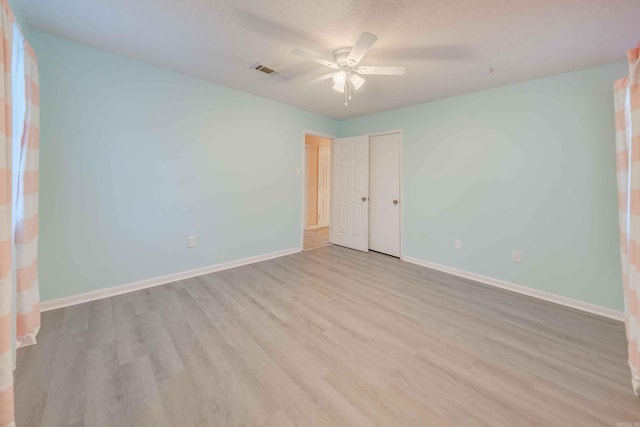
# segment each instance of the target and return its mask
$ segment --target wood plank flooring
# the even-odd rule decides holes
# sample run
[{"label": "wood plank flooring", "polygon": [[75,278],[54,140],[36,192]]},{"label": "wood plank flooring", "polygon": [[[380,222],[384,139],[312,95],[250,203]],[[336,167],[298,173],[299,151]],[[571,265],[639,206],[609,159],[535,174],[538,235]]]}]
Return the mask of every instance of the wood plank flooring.
[{"label": "wood plank flooring", "polygon": [[303,247],[304,250],[308,250],[329,245],[329,227],[322,227],[315,229],[304,230]]},{"label": "wood plank flooring", "polygon": [[368,426],[527,426],[597,426],[640,421],[640,401],[632,394],[626,360],[625,334],[623,324],[443,274],[376,253],[365,254],[334,246],[327,247],[107,299],[44,313],[38,345],[19,350],[16,377],[17,426]]}]

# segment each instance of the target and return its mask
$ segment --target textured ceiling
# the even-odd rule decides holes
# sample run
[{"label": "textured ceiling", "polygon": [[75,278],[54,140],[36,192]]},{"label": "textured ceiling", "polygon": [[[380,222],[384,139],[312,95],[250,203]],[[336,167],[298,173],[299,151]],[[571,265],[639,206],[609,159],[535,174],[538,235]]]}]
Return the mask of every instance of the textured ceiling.
[{"label": "textured ceiling", "polygon": [[[140,60],[338,119],[353,117],[531,79],[590,67],[622,60],[640,36],[640,0],[259,0],[16,0],[18,7],[32,27]],[[353,45],[363,30],[378,35],[378,40],[361,65],[404,65],[409,69],[404,77],[369,76],[363,90],[355,95],[349,107],[344,107],[341,94],[331,90],[329,81],[310,86],[309,81],[330,71],[322,66],[295,56],[289,52],[297,47],[330,58],[332,49],[346,45]],[[248,68],[256,61],[280,71],[277,77],[269,77]]]}]

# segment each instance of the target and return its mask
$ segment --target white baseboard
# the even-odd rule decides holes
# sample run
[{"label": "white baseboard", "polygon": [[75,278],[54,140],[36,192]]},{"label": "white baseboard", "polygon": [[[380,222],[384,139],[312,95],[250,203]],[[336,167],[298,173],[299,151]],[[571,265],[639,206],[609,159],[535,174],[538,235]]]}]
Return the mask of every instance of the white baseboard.
[{"label": "white baseboard", "polygon": [[502,280],[435,263],[417,258],[409,257],[403,257],[402,259],[407,262],[450,274],[492,286],[504,289],[536,298],[576,309],[604,317],[619,321],[624,321],[625,317],[624,313],[616,310],[588,303],[562,296]]},{"label": "white baseboard", "polygon": [[[297,247],[245,258],[181,272],[139,281],[61,298],[41,302],[40,307],[42,312],[79,304],[174,282],[215,272],[276,258],[300,252],[301,248]],[[416,258],[405,256],[401,259],[407,262],[492,286],[515,292],[601,316],[619,321],[624,321],[624,313],[619,311],[580,301],[506,281],[439,264]]]},{"label": "white baseboard", "polygon": [[143,280],[126,284],[93,291],[81,294],[41,302],[40,307],[42,312],[70,306],[123,294],[139,290],[162,285],[215,272],[268,260],[300,252],[302,248],[297,247],[245,258],[181,272]]}]

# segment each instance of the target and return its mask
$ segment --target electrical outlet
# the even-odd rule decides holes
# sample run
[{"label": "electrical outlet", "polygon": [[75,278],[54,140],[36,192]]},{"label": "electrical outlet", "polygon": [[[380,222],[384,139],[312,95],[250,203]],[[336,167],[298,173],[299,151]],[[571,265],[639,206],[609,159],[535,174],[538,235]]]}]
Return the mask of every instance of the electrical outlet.
[{"label": "electrical outlet", "polygon": [[515,251],[512,252],[512,261],[516,263],[521,263],[522,261],[522,252],[513,250]]},{"label": "electrical outlet", "polygon": [[457,250],[462,250],[462,241],[460,240],[455,240],[454,243],[454,248]]},{"label": "electrical outlet", "polygon": [[188,237],[188,248],[192,248],[196,247],[197,242],[196,241],[196,237],[195,235],[191,235],[189,236]]}]

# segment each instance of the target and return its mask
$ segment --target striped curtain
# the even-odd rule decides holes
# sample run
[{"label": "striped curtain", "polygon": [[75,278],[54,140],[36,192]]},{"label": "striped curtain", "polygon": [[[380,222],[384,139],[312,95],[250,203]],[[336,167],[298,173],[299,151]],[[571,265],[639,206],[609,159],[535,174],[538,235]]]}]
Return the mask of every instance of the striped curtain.
[{"label": "striped curtain", "polygon": [[[13,75],[15,71],[12,66],[15,19],[6,0],[0,0],[0,30],[2,37],[0,48],[0,58],[4,71],[0,76],[0,427],[15,426],[14,414],[13,370],[15,365],[14,349],[34,343],[40,324],[39,295],[37,269],[38,202],[39,94],[37,64],[35,55],[28,43],[24,43],[24,75]],[[13,100],[18,105],[24,105],[24,128],[13,129]],[[24,86],[24,94],[20,93],[18,99],[13,99],[14,82],[19,82],[19,87]],[[13,134],[16,130],[21,133],[15,136],[22,138],[14,145]],[[16,116],[21,124],[23,118]]]},{"label": "striped curtain", "polygon": [[636,396],[640,396],[640,356],[639,345],[640,341],[639,306],[638,296],[640,289],[640,45],[628,52],[629,76],[615,82],[614,89],[616,136],[617,177],[622,268],[623,283],[625,299],[626,331],[628,342],[628,361],[632,376],[632,385]]},{"label": "striped curtain", "polygon": [[35,338],[40,328],[40,316],[37,259],[38,230],[39,134],[39,94],[37,60],[34,52],[30,45],[25,40],[24,45],[24,60],[26,105],[23,131],[20,147],[18,170],[17,197],[15,204],[15,237],[17,281],[17,335],[18,347],[35,344]]},{"label": "striped curtain", "polygon": [[0,21],[2,40],[0,47],[0,58],[4,71],[0,76],[0,426],[10,426],[14,424],[13,392],[13,341],[14,331],[13,298],[14,288],[12,250],[12,113],[12,77],[11,73],[14,18],[7,3],[3,0],[0,9]]}]

